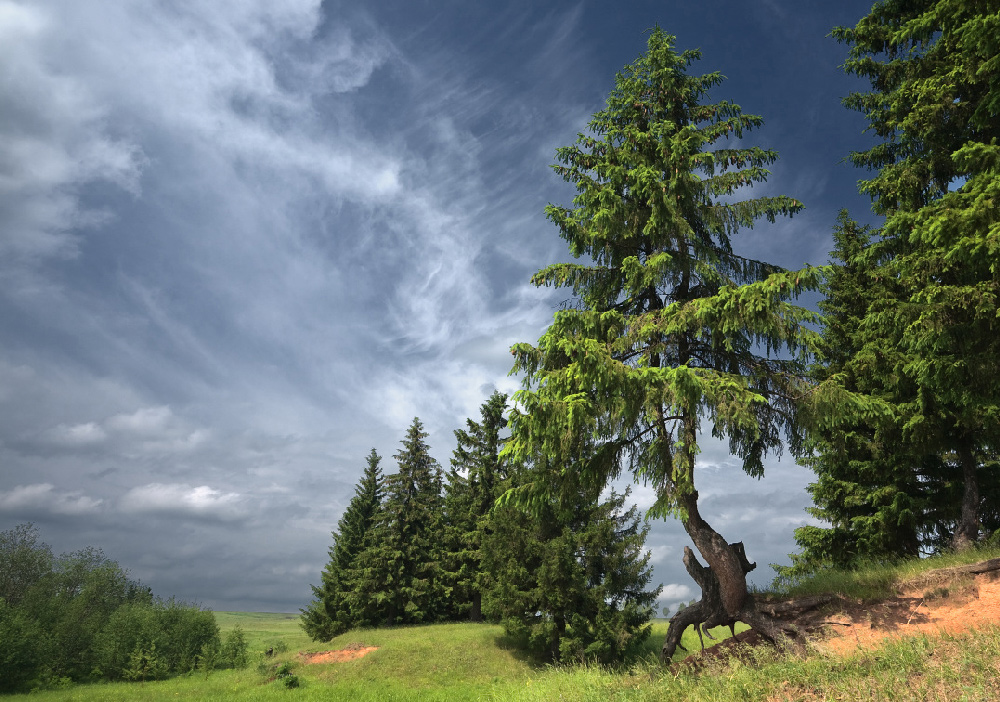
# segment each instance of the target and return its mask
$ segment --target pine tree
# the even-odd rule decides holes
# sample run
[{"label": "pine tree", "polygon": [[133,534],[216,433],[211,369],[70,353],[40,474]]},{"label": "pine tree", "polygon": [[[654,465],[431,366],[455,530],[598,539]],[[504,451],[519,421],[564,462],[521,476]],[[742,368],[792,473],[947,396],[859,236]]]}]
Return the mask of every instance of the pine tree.
[{"label": "pine tree", "polygon": [[951,546],[961,550],[977,541],[983,517],[983,488],[993,491],[998,480],[994,449],[1000,439],[1000,314],[997,292],[1000,255],[1000,220],[997,203],[1000,192],[1000,56],[1000,7],[995,0],[882,0],[852,28],[837,27],[833,36],[851,46],[845,70],[870,80],[872,91],[850,94],[844,104],[864,114],[881,143],[850,158],[857,165],[876,172],[860,189],[872,198],[875,213],[886,217],[880,235],[896,249],[880,274],[903,282],[904,289],[895,303],[865,317],[871,332],[899,338],[903,356],[893,369],[916,387],[913,396],[892,404],[908,442],[925,455],[939,457],[951,470],[932,506],[945,514],[950,485],[960,486],[959,509],[951,529]]},{"label": "pine tree", "polygon": [[[537,346],[516,344],[514,370],[528,374],[511,415],[511,454],[528,461],[535,455],[575,459],[578,448],[591,441],[596,449],[579,468],[583,484],[602,488],[624,468],[657,491],[651,516],[677,515],[710,568],[702,568],[691,553],[685,561],[703,589],[702,601],[671,621],[663,656],[670,658],[684,628],[695,623],[721,624],[740,618],[769,638],[782,639],[787,628],[758,610],[747,590],[746,575],[752,567],[739,544],[730,544],[701,517],[694,480],[702,424],[709,424],[712,435],[726,438],[750,475],[762,476],[764,455],[781,450],[783,435],[795,450],[801,440],[795,419],[796,400],[804,391],[806,352],[817,336],[802,325],[817,316],[787,301],[801,290],[819,285],[819,269],[791,272],[735,254],[730,239],[739,229],[799,211],[802,203],[784,196],[735,200],[738,189],[764,181],[777,153],[757,147],[727,146],[726,139],[741,139],[763,121],[728,102],[701,104],[702,97],[723,79],[718,73],[689,77],[687,68],[700,53],[673,51],[673,39],[657,28],[650,37],[647,52],[617,76],[614,90],[574,146],[558,149],[556,171],[579,190],[572,209],[551,205],[545,210],[576,257],[587,257],[588,263],[550,265],[532,278],[536,285],[570,286],[576,297],[557,315]],[[541,502],[547,489],[542,482],[542,494],[520,496],[524,503]]]},{"label": "pine tree", "polygon": [[378,517],[382,500],[382,476],[380,466],[381,458],[373,448],[367,458],[367,464],[363,475],[355,490],[355,494],[338,523],[337,529],[333,534],[333,544],[329,550],[329,561],[321,573],[321,586],[312,586],[313,600],[307,608],[300,610],[303,629],[313,640],[327,641],[357,624],[356,616],[349,605],[350,592],[352,588],[351,573],[355,566],[355,562],[365,545],[366,537]]},{"label": "pine tree", "polygon": [[489,525],[486,519],[496,500],[502,493],[509,470],[506,460],[499,457],[505,441],[502,433],[506,426],[507,395],[496,391],[481,407],[481,420],[477,422],[468,418],[465,429],[455,430],[457,443],[446,488],[445,507],[447,526],[448,577],[452,588],[451,605],[453,617],[478,621],[482,619],[483,560],[482,543]]},{"label": "pine tree", "polygon": [[377,521],[369,533],[365,549],[358,557],[353,575],[351,604],[361,625],[387,625],[424,623],[439,620],[447,615],[449,592],[442,568],[443,546],[440,539],[443,528],[443,479],[440,467],[430,455],[421,421],[416,417],[408,430],[402,449],[395,456],[400,470],[385,480],[385,498]]},{"label": "pine tree", "polygon": [[649,635],[648,623],[661,588],[646,590],[652,575],[644,542],[650,526],[642,525],[635,506],[625,510],[626,495],[613,494],[602,503],[591,490],[562,488],[560,497],[547,500],[528,513],[509,503],[495,509],[488,519],[492,527],[483,536],[483,567],[487,574],[483,608],[490,618],[502,621],[506,632],[521,647],[551,661],[618,663],[637,650]]}]

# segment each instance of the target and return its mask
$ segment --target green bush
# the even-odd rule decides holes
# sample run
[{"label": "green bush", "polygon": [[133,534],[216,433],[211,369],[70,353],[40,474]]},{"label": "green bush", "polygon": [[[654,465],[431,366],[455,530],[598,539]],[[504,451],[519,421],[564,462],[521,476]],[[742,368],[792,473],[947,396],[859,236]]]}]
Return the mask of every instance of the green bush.
[{"label": "green bush", "polygon": [[191,671],[198,665],[213,667],[220,662],[231,667],[245,667],[247,660],[246,641],[242,631],[231,633],[223,647],[214,614],[192,605],[154,598],[150,589],[130,577],[128,572],[98,549],[88,548],[53,559],[48,546],[38,542],[36,530],[30,525],[22,525],[7,532],[0,532],[0,693],[25,689],[32,681],[43,687],[52,687],[64,679],[78,682],[99,679],[149,680]]},{"label": "green bush", "polygon": [[226,667],[240,669],[247,667],[249,660],[248,644],[244,633],[241,627],[237,625],[227,634],[221,648],[219,656],[220,667]]},{"label": "green bush", "polygon": [[27,688],[29,683],[40,675],[42,670],[39,641],[42,635],[35,622],[16,609],[8,605],[4,599],[0,597],[0,693],[16,692]]}]

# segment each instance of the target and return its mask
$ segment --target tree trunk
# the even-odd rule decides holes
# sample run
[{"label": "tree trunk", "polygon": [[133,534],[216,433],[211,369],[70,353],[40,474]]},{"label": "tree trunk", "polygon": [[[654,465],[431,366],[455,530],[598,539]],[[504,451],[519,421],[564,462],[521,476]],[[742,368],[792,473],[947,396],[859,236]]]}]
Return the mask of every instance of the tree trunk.
[{"label": "tree trunk", "polygon": [[473,593],[470,611],[470,621],[475,622],[482,622],[483,618],[482,613],[482,594],[477,588]]},{"label": "tree trunk", "polygon": [[670,620],[667,634],[661,652],[661,662],[669,663],[678,647],[684,630],[691,625],[695,626],[700,638],[710,628],[725,625],[730,626],[734,634],[736,621],[743,621],[764,637],[779,646],[786,644],[790,635],[801,637],[799,630],[793,625],[775,618],[759,608],[748,593],[746,575],[756,568],[756,564],[749,562],[742,542],[729,543],[701,517],[697,504],[698,494],[694,490],[680,501],[688,514],[683,526],[708,564],[707,568],[698,562],[690,548],[685,547],[684,563],[688,572],[702,589],[702,600],[678,611]]},{"label": "tree trunk", "polygon": [[687,515],[684,525],[686,531],[718,580],[721,604],[724,612],[731,618],[741,611],[747,595],[746,571],[743,564],[748,564],[745,555],[742,561],[732,546],[701,517],[697,503],[698,495],[697,491],[693,491],[681,500]]},{"label": "tree trunk", "polygon": [[955,551],[969,550],[979,539],[979,508],[980,498],[977,477],[977,462],[968,441],[963,441],[958,450],[959,459],[962,467],[963,481],[963,492],[960,518],[953,534],[952,545]]}]

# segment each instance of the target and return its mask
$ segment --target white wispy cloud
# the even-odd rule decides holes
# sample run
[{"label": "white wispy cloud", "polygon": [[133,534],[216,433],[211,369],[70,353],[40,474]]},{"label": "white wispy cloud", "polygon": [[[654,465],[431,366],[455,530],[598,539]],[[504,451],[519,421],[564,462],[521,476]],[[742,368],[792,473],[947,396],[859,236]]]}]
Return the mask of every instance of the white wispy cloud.
[{"label": "white wispy cloud", "polygon": [[97,226],[109,220],[109,211],[82,205],[79,194],[83,184],[105,181],[136,195],[144,159],[140,148],[126,137],[112,134],[107,125],[108,109],[80,75],[52,69],[49,49],[62,30],[56,7],[2,0],[0,7],[0,94],[4,94],[5,116],[0,135],[0,207],[4,212],[4,225],[0,230],[0,260],[7,269],[13,262],[33,263],[39,258],[76,255],[77,242],[74,230]]}]

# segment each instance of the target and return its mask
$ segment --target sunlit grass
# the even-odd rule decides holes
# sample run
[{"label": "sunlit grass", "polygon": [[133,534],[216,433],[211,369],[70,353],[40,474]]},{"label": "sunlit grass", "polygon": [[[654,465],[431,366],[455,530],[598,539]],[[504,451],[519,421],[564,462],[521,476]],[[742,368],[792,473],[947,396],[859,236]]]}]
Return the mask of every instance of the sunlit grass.
[{"label": "sunlit grass", "polygon": [[[500,626],[469,623],[352,631],[326,643],[311,642],[299,628],[297,615],[253,613],[217,613],[223,632],[238,624],[247,634],[254,660],[249,668],[239,671],[198,672],[163,682],[82,685],[31,694],[39,702],[210,700],[349,700],[362,702],[487,700],[511,702],[561,700],[568,702],[682,700],[686,702],[810,700],[1000,700],[1000,627],[996,626],[955,636],[921,636],[888,643],[883,647],[844,658],[815,654],[807,659],[779,655],[764,647],[751,651],[741,660],[711,661],[698,673],[669,671],[655,661],[667,627],[667,620],[656,620],[647,647],[636,661],[618,668],[542,665],[509,646]],[[380,647],[363,658],[336,663],[305,665],[301,653],[346,648],[353,643]],[[287,690],[272,674],[275,663],[291,662],[301,687]],[[697,636],[689,629],[682,643],[696,653],[700,649]],[[288,649],[271,658],[263,656],[264,647],[275,647],[280,640]],[[712,632],[719,640],[730,631],[722,627]],[[900,569],[909,577],[923,570]],[[947,560],[946,566],[964,563]]]},{"label": "sunlit grass", "polygon": [[833,594],[865,600],[882,599],[899,594],[899,589],[908,582],[916,580],[931,570],[960,566],[1000,557],[1000,546],[988,546],[960,553],[948,553],[920,559],[913,559],[896,562],[877,562],[866,564],[854,570],[828,569],[789,585],[776,585],[769,594],[784,596],[805,596],[821,594]]}]

